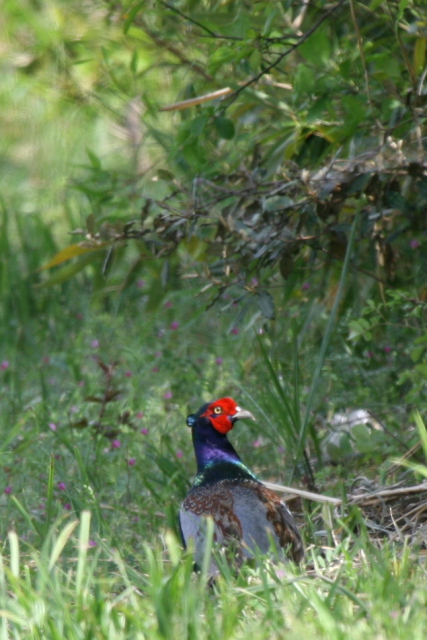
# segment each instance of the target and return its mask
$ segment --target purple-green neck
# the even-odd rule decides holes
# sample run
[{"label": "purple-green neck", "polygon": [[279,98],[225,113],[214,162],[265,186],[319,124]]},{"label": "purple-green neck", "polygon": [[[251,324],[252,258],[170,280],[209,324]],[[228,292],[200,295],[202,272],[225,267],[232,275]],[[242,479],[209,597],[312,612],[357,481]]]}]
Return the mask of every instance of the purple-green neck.
[{"label": "purple-green neck", "polygon": [[219,433],[210,423],[208,419],[204,418],[200,418],[192,429],[193,442],[197,464],[197,477],[194,485],[207,484],[224,479],[230,479],[240,477],[248,477],[255,480],[256,478],[243,463],[232,445],[225,434]]}]

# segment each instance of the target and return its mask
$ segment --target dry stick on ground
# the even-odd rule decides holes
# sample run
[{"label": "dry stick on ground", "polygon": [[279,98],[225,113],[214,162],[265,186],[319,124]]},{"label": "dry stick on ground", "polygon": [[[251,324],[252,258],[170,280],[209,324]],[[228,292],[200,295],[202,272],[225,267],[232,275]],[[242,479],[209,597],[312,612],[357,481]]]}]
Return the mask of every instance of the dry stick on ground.
[{"label": "dry stick on ground", "polygon": [[[402,487],[391,489],[385,489],[369,493],[365,493],[360,495],[349,496],[348,504],[362,503],[366,505],[381,501],[385,497],[392,497],[414,493],[427,492],[427,481],[419,485],[407,487]],[[329,503],[335,506],[339,506],[344,504],[343,500],[329,496],[315,493],[278,484],[268,482],[264,482],[265,486],[270,489],[307,499],[316,502],[325,503]]]}]

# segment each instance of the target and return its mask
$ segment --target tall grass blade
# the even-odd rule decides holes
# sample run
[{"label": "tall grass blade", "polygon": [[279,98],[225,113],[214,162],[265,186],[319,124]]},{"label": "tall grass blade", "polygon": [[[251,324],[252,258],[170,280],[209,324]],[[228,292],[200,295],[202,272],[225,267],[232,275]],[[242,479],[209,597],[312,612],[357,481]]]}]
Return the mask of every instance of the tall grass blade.
[{"label": "tall grass blade", "polygon": [[83,511],[81,515],[79,538],[79,544],[76,577],[76,593],[80,593],[82,589],[86,569],[87,559],[87,552],[89,543],[91,514],[87,511]]},{"label": "tall grass blade", "polygon": [[9,531],[8,536],[10,552],[10,566],[12,575],[19,578],[20,568],[20,561],[19,540],[17,535],[15,531]]},{"label": "tall grass blade", "polygon": [[[326,353],[330,342],[343,292],[350,264],[350,260],[355,238],[355,234],[359,216],[356,212],[351,229],[342,270],[338,289],[328,321],[322,342],[318,360],[310,387],[310,391],[308,399],[304,418],[299,436],[298,444],[295,454],[295,462],[291,477],[291,481],[296,470],[298,462],[305,446],[307,435],[309,428],[310,415],[325,359]],[[317,452],[320,463],[321,461],[321,453],[319,449]]]},{"label": "tall grass blade", "polygon": [[63,529],[59,535],[55,543],[49,558],[48,570],[51,571],[55,565],[59,558],[64,548],[73,532],[79,523],[80,521],[76,520],[67,524]]},{"label": "tall grass blade", "polygon": [[422,418],[418,410],[413,411],[413,418],[416,424],[420,438],[425,458],[427,463],[427,430]]}]

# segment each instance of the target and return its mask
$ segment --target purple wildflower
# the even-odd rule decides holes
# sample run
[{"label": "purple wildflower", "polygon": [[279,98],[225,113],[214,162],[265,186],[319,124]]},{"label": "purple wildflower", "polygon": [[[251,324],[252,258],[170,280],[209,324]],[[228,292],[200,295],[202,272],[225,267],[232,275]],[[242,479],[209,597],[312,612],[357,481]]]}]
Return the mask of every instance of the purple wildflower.
[{"label": "purple wildflower", "polygon": [[179,327],[179,323],[177,321],[173,321],[170,326],[171,329],[174,330],[178,329]]},{"label": "purple wildflower", "polygon": [[100,345],[99,340],[96,339],[91,342],[91,347],[95,349],[99,348]]},{"label": "purple wildflower", "polygon": [[180,450],[179,449],[176,453],[176,457],[178,458],[182,458],[183,456],[183,452]]},{"label": "purple wildflower", "polygon": [[127,462],[128,466],[134,466],[136,463],[136,459],[134,458],[129,458]]},{"label": "purple wildflower", "polygon": [[164,399],[171,399],[173,396],[172,392],[170,391],[169,391],[164,394]]},{"label": "purple wildflower", "polygon": [[146,435],[148,435],[149,432],[147,428],[143,428],[140,430],[141,434]]},{"label": "purple wildflower", "polygon": [[113,449],[119,449],[121,446],[121,441],[118,439],[113,439],[111,445]]},{"label": "purple wildflower", "polygon": [[0,365],[0,369],[3,370],[7,370],[9,368],[10,364],[8,360],[3,360]]},{"label": "purple wildflower", "polygon": [[217,365],[221,365],[223,362],[223,358],[219,357],[217,357],[215,361],[215,362]]},{"label": "purple wildflower", "polygon": [[59,490],[64,491],[66,490],[66,484],[63,482],[61,481],[57,483],[57,486]]},{"label": "purple wildflower", "polygon": [[51,430],[55,432],[56,430],[57,432],[57,425],[55,423],[51,422],[48,425]]},{"label": "purple wildflower", "polygon": [[12,493],[12,487],[9,485],[5,487],[4,492],[4,493],[8,495]]}]

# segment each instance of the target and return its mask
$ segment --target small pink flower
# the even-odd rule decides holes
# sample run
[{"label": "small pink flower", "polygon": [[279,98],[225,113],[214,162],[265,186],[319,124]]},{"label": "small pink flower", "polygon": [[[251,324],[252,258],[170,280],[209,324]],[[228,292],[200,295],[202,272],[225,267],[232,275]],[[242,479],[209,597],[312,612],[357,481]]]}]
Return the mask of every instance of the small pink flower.
[{"label": "small pink flower", "polygon": [[167,308],[171,308],[173,305],[174,304],[170,301],[166,301],[164,305],[166,309]]},{"label": "small pink flower", "polygon": [[99,340],[96,339],[91,342],[91,347],[95,349],[99,348],[100,345]]},{"label": "small pink flower", "polygon": [[138,515],[135,515],[132,519],[132,521],[136,523],[137,521],[138,523],[140,519]]},{"label": "small pink flower", "polygon": [[93,548],[97,546],[97,545],[96,541],[92,540],[89,540],[88,545],[88,547]]},{"label": "small pink flower", "polygon": [[384,348],[384,352],[386,353],[390,353],[392,351],[392,347],[388,345],[387,344]]},{"label": "small pink flower", "polygon": [[176,457],[178,458],[182,458],[183,456],[183,452],[180,450],[179,449],[176,453]]},{"label": "small pink flower", "polygon": [[302,285],[302,289],[305,290],[309,290],[311,286],[309,282],[304,282]]},{"label": "small pink flower", "polygon": [[259,334],[257,335],[262,335],[264,334],[264,330],[263,328],[259,328],[257,332]]},{"label": "small pink flower", "polygon": [[155,357],[158,358],[162,357],[162,353],[161,351],[157,351],[155,354]]},{"label": "small pink flower", "polygon": [[169,391],[164,394],[164,399],[171,399],[173,396],[172,392],[170,391]]},{"label": "small pink flower", "polygon": [[153,373],[157,373],[159,372],[159,368],[157,367],[153,367],[152,370]]},{"label": "small pink flower", "polygon": [[128,466],[134,466],[136,463],[136,459],[134,458],[129,458],[127,462]]},{"label": "small pink flower", "polygon": [[366,353],[366,357],[370,359],[371,357],[372,359],[374,355],[372,351],[367,351]]},{"label": "small pink flower", "polygon": [[219,357],[217,358],[216,358],[215,362],[217,365],[221,365],[223,362],[223,358]]},{"label": "small pink flower", "polygon": [[113,449],[119,449],[121,446],[121,441],[118,439],[113,439],[111,445]]},{"label": "small pink flower", "polygon": [[85,381],[82,380],[78,382],[78,386],[81,387],[83,387],[85,385]]},{"label": "small pink flower", "polygon": [[6,486],[4,490],[4,493],[8,495],[11,494],[12,490],[12,487],[10,486]]},{"label": "small pink flower", "polygon": [[66,484],[63,482],[61,481],[57,483],[57,486],[59,490],[64,491],[66,490]]},{"label": "small pink flower", "polygon": [[416,239],[412,239],[410,242],[410,248],[413,249],[417,249],[420,245],[419,241]]},{"label": "small pink flower", "polygon": [[3,370],[7,370],[9,368],[10,364],[8,360],[3,360],[0,365],[0,369]]},{"label": "small pink flower", "polygon": [[258,448],[262,446],[262,443],[260,439],[258,439],[253,442],[253,446],[254,448]]},{"label": "small pink flower", "polygon": [[55,454],[54,458],[57,460],[59,460],[63,457],[59,454]]},{"label": "small pink flower", "polygon": [[136,283],[138,288],[144,288],[146,285],[146,281],[142,279],[139,279]]},{"label": "small pink flower", "polygon": [[251,284],[253,286],[257,286],[259,285],[259,281],[255,276],[253,279],[252,277]]},{"label": "small pink flower", "polygon": [[231,334],[236,335],[240,334],[239,333],[239,329],[237,327],[233,327],[232,331],[231,329]]},{"label": "small pink flower", "polygon": [[144,413],[141,411],[137,413],[136,416],[136,417],[140,419],[144,417]]},{"label": "small pink flower", "polygon": [[66,503],[63,505],[65,510],[70,511],[72,507],[70,503]]},{"label": "small pink flower", "polygon": [[126,377],[132,377],[132,375],[133,375],[131,371],[126,371],[125,374]]},{"label": "small pink flower", "polygon": [[55,423],[51,422],[48,425],[51,430],[55,432],[56,430],[57,432],[57,425]]},{"label": "small pink flower", "polygon": [[147,428],[143,428],[140,430],[141,434],[146,435],[148,435],[149,432]]},{"label": "small pink flower", "polygon": [[171,329],[174,330],[178,329],[179,325],[180,324],[176,321],[173,321],[170,326]]}]

